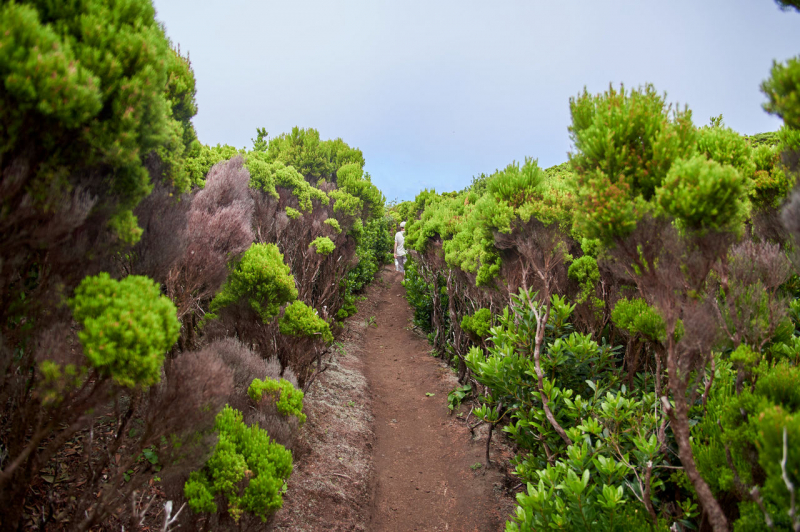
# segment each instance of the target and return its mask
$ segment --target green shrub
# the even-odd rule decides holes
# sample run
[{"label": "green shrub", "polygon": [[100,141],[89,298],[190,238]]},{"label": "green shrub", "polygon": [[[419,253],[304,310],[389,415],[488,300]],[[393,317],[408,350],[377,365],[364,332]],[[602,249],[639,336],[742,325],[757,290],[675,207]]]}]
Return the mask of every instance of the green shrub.
[{"label": "green shrub", "polygon": [[[220,162],[228,160],[243,153],[243,150],[234,147],[229,145],[221,145],[219,144],[213,147],[202,145],[191,157],[187,157],[185,164],[186,171],[189,177],[191,184],[202,188],[207,174],[214,165]],[[251,178],[255,169],[250,167]]]},{"label": "green shrub", "polygon": [[666,330],[664,322],[660,315],[642,299],[637,298],[632,300],[622,299],[617,302],[611,314],[612,321],[620,328],[626,330],[629,334],[634,335],[638,334],[653,342],[663,342],[666,338]]},{"label": "green shrub", "polygon": [[334,201],[333,207],[334,213],[346,216],[358,216],[363,208],[363,201],[357,197],[343,190],[336,189],[329,192],[328,197]]},{"label": "green shrub", "polygon": [[309,244],[309,248],[314,247],[316,254],[326,255],[330,255],[335,249],[335,245],[329,237],[321,236],[316,238]]},{"label": "green shrub", "polygon": [[755,393],[764,397],[774,404],[790,412],[800,412],[800,387],[797,386],[800,382],[800,367],[790,365],[786,361],[782,361],[763,373],[758,379],[755,386]]},{"label": "green shrub", "polygon": [[568,270],[568,277],[573,280],[579,283],[581,290],[577,303],[583,303],[594,293],[596,286],[600,279],[600,274],[598,265],[596,259],[588,255],[585,255],[573,261]]},{"label": "green shrub", "polygon": [[31,180],[20,185],[44,211],[57,209],[63,193],[71,189],[73,176],[105,171],[110,192],[98,198],[113,210],[111,226],[125,242],[134,243],[142,234],[131,211],[152,189],[144,159],[156,150],[165,158],[166,177],[181,189],[189,188],[181,160],[185,150],[194,148],[194,131],[189,120],[194,113],[194,78],[187,62],[172,50],[149,0],[130,0],[123,6],[99,0],[66,3],[4,2],[0,10],[0,76],[3,88],[3,111],[0,115],[0,149],[5,156],[1,164],[4,172],[24,152],[27,167],[31,168]]},{"label": "green shrub", "polygon": [[284,314],[279,320],[279,327],[281,334],[293,336],[316,337],[321,338],[324,342],[329,343],[333,341],[333,337],[328,323],[317,315],[316,310],[310,307],[301,301],[297,300],[286,307]]},{"label": "green shrub", "polygon": [[731,166],[739,172],[745,180],[749,180],[757,168],[753,159],[753,151],[745,137],[727,127],[717,126],[719,127],[706,127],[698,129],[697,148],[699,153],[706,156],[709,160],[714,161],[724,166]]},{"label": "green shrub", "polygon": [[572,124],[569,128],[576,150],[571,157],[578,203],[587,207],[576,212],[576,227],[584,236],[607,241],[629,235],[641,218],[651,210],[649,203],[675,160],[692,155],[696,149],[696,131],[692,123],[690,111],[673,111],[650,84],[628,92],[622,86],[619,91],[611,87],[602,95],[593,96],[586,92],[570,100]]},{"label": "green shrub", "polygon": [[481,339],[486,338],[492,325],[492,315],[490,310],[486,308],[479,309],[471,316],[467,315],[462,318],[461,324],[461,328]]},{"label": "green shrub", "polygon": [[426,282],[419,273],[419,267],[413,257],[407,260],[405,267],[405,276],[403,282],[405,290],[405,298],[414,310],[413,324],[427,334],[433,332],[434,296],[434,290],[441,290],[442,314],[446,320],[448,316],[447,311],[448,298],[446,289],[439,284],[439,288]]},{"label": "green shrub", "polygon": [[[394,243],[394,236],[390,231],[390,217],[383,216],[369,220],[364,226],[356,250],[358,262],[354,268],[348,273],[346,283],[346,298],[359,291],[366,285],[371,282],[382,265],[391,261],[391,253]],[[355,306],[347,306],[351,311],[348,315],[355,313]]]},{"label": "green shrub", "polygon": [[699,155],[687,160],[677,160],[670,169],[661,186],[656,193],[656,202],[665,213],[679,220],[687,228],[693,230],[717,230],[730,229],[743,220],[745,212],[743,202],[745,190],[745,181],[741,173],[731,166],[723,166],[712,160],[706,160],[704,156]]},{"label": "green shrub", "polygon": [[[800,440],[800,397],[797,386],[800,377],[798,367],[784,361],[773,364],[762,361],[754,368],[754,355],[761,358],[749,348],[736,350],[750,355],[738,355],[734,369],[744,358],[749,360],[748,375],[757,376],[752,389],[747,384],[740,394],[735,391],[737,372],[723,359],[718,359],[718,377],[708,403],[708,411],[692,430],[692,447],[697,460],[697,466],[718,499],[739,500],[740,519],[734,523],[734,530],[759,530],[765,528],[764,515],[748,497],[741,498],[734,474],[745,485],[753,485],[757,481],[762,502],[778,530],[791,530],[791,521],[788,511],[791,505],[780,465],[786,451],[786,475],[796,486],[799,481],[800,453],[796,442]],[[736,467],[735,472],[730,467],[730,462]],[[784,448],[784,429],[786,439]]]},{"label": "green shrub", "polygon": [[779,207],[786,197],[794,184],[791,178],[791,174],[786,172],[782,167],[776,165],[769,171],[756,171],[749,194],[752,203],[757,209],[766,210]]},{"label": "green shrub", "polygon": [[341,308],[337,311],[336,318],[339,320],[343,320],[350,316],[356,314],[358,310],[355,304],[356,300],[356,296],[349,293],[345,293],[344,297],[344,301]]},{"label": "green shrub", "polygon": [[201,472],[196,471],[191,473],[188,480],[184,486],[184,495],[188,501],[189,507],[196,512],[202,512],[213,513],[217,511],[217,506],[214,499],[215,498],[210,483]]},{"label": "green shrub", "polygon": [[761,89],[767,96],[769,101],[763,105],[765,110],[782,118],[787,128],[796,130],[800,130],[800,57],[794,57],[783,63],[774,62],[770,78],[762,83]]},{"label": "green shrub", "polygon": [[103,374],[109,375],[118,383],[126,387],[149,386],[159,381],[164,356],[177,340],[180,328],[174,304],[160,293],[159,286],[147,277],[139,276],[129,276],[119,281],[113,279],[105,272],[84,279],[76,289],[74,296],[69,302],[74,318],[83,327],[78,335],[89,363]]},{"label": "green shrub", "polygon": [[306,420],[306,415],[302,413],[304,393],[300,390],[296,389],[290,382],[282,378],[279,381],[266,377],[263,381],[259,379],[254,379],[250,385],[247,392],[249,397],[256,402],[261,401],[264,393],[268,394],[271,398],[275,400],[278,412],[286,416],[294,415],[302,425]]},{"label": "green shrub", "polygon": [[291,132],[279,135],[269,140],[265,154],[269,162],[277,161],[284,165],[293,167],[307,180],[311,183],[315,183],[321,179],[332,181],[338,170],[344,165],[354,163],[361,167],[365,164],[363,154],[359,149],[350,147],[341,139],[337,139],[322,141],[318,131],[312,128],[305,129],[294,127]]},{"label": "green shrub", "polygon": [[570,172],[544,172],[535,159],[526,158],[523,164],[514,163],[484,179],[485,190],[482,196],[472,190],[436,195],[434,191],[423,191],[416,197],[415,204],[424,208],[419,219],[411,222],[407,228],[406,247],[425,254],[429,242],[437,237],[441,238],[447,265],[475,274],[477,286],[490,285],[500,272],[502,264],[499,251],[495,245],[495,233],[508,234],[535,218],[546,225],[555,224],[566,231],[572,224],[573,196],[564,180]]},{"label": "green shrub", "polygon": [[[636,496],[649,463],[654,467],[649,478],[652,499],[667,507],[674,505],[674,495],[665,486],[669,473],[657,467],[665,461],[656,436],[660,419],[652,414],[659,399],[650,391],[629,391],[621,382],[615,363],[615,349],[597,343],[587,334],[573,333],[569,319],[575,307],[555,295],[551,302],[552,315],[545,334],[546,357],[542,357],[543,385],[553,415],[569,437],[569,443],[556,434],[543,409],[542,396],[531,355],[536,319],[531,305],[540,305],[529,292],[522,290],[512,300],[511,310],[495,317],[497,324],[492,330],[487,354],[477,347],[469,351],[465,361],[478,382],[488,387],[489,393],[480,397],[481,406],[473,411],[479,418],[494,424],[504,417],[508,423],[502,428],[522,451],[514,460],[516,474],[528,489],[517,496],[518,507],[505,528],[510,531],[525,530],[649,530],[652,520]],[[678,512],[692,515],[691,502]]]},{"label": "green shrub", "polygon": [[341,227],[337,219],[335,218],[327,218],[324,222],[325,224],[330,226],[335,232],[336,234],[340,234],[342,231]]},{"label": "green shrub", "polygon": [[283,261],[283,256],[275,244],[252,244],[229,274],[227,282],[211,303],[211,310],[215,312],[224,307],[245,300],[265,323],[278,314],[282,305],[297,298],[298,294],[290,268]]},{"label": "green shrub", "polygon": [[237,523],[245,512],[250,512],[265,522],[270,515],[282,507],[282,492],[293,467],[291,453],[281,445],[271,442],[267,432],[257,426],[246,426],[242,420],[242,413],[227,406],[217,415],[215,427],[220,437],[213,454],[200,471],[193,472],[184,486],[184,493],[192,510],[196,512],[218,512],[215,497],[220,496],[225,500],[229,514]]},{"label": "green shrub", "polygon": [[359,213],[361,217],[368,219],[382,217],[385,199],[379,189],[372,184],[369,174],[364,175],[362,170],[363,166],[363,162],[357,163],[348,163],[341,166],[337,171],[337,178],[336,183],[338,188],[360,199],[363,205],[368,209],[367,212]]},{"label": "green shrub", "polygon": [[312,199],[326,204],[329,198],[324,192],[316,188],[306,181],[303,176],[294,167],[285,165],[278,161],[270,162],[266,154],[259,152],[248,152],[246,160],[246,165],[251,175],[251,187],[258,189],[277,199],[278,195],[275,187],[281,187],[290,191],[296,198],[301,211],[309,212],[313,209]]}]

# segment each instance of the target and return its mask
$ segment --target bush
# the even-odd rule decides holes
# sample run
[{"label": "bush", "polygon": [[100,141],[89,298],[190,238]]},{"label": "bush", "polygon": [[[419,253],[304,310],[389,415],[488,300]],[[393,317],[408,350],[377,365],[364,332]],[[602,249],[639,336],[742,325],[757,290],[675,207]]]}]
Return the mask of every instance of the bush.
[{"label": "bush", "polygon": [[[657,398],[646,390],[631,392],[621,383],[619,370],[615,368],[615,351],[592,340],[590,336],[573,332],[569,319],[574,307],[555,297],[551,303],[553,311],[544,340],[548,356],[543,361],[544,384],[540,388],[532,359],[531,337],[535,334],[536,315],[542,304],[528,305],[534,298],[523,291],[513,298],[512,311],[500,317],[488,340],[488,352],[485,356],[478,347],[470,349],[466,361],[478,382],[488,387],[491,393],[481,398],[481,406],[474,411],[478,417],[496,424],[502,415],[510,420],[503,429],[522,450],[515,460],[515,473],[527,486],[527,492],[517,495],[518,506],[506,530],[533,530],[557,528],[571,530],[624,530],[647,528],[656,516],[638,494],[646,492],[663,506],[653,511],[665,511],[677,503],[666,487],[668,474],[656,466],[665,462],[657,435],[659,419],[651,414]],[[548,403],[557,422],[566,428],[566,439],[556,432],[544,409]],[[680,513],[695,515],[687,505]]]},{"label": "bush", "polygon": [[286,381],[296,388],[299,382],[291,368],[282,369],[280,362],[276,356],[265,359],[234,338],[228,337],[211,342],[203,351],[219,359],[233,374],[233,388],[224,399],[234,409],[242,412],[244,422],[249,425],[256,425],[267,431],[273,441],[279,443],[292,450],[300,423],[297,417],[288,417],[280,412],[274,401],[254,401],[247,395],[253,380],[260,379],[267,381]]},{"label": "bush", "polygon": [[250,512],[265,522],[269,516],[282,507],[282,493],[285,483],[292,471],[292,455],[282,446],[270,441],[268,434],[257,426],[248,426],[243,423],[241,413],[227,406],[217,416],[215,427],[220,437],[213,454],[201,471],[192,473],[184,488],[184,493],[192,510],[196,512],[218,512],[216,499],[221,497],[225,501],[229,515],[237,523],[245,512]]},{"label": "bush", "polygon": [[753,151],[746,138],[729,128],[719,125],[715,127],[705,127],[698,130],[697,149],[700,154],[705,155],[708,160],[716,162],[723,166],[729,166],[735,168],[745,180],[751,179],[756,169],[756,164],[753,158]]},{"label": "bush", "polygon": [[128,387],[142,386],[147,387],[159,381],[165,353],[170,349],[177,339],[180,327],[173,302],[161,295],[159,287],[146,277],[130,276],[118,281],[112,279],[106,272],[93,277],[87,277],[78,287],[70,303],[75,319],[84,327],[78,334],[90,364],[102,374],[111,376],[116,382]]},{"label": "bush", "polygon": [[265,378],[264,380],[254,379],[247,392],[249,397],[255,402],[261,401],[264,393],[268,394],[275,401],[278,411],[285,416],[295,416],[302,425],[306,420],[306,415],[302,413],[304,394],[285,379],[275,380],[276,379]]},{"label": "bush", "polygon": [[292,336],[300,336],[313,337],[317,336],[322,339],[325,343],[329,343],[333,341],[333,336],[330,330],[328,323],[321,319],[315,310],[304,303],[300,301],[295,301],[286,307],[284,314],[279,321],[279,326],[281,334]]},{"label": "bush", "polygon": [[330,226],[337,234],[340,234],[342,231],[341,227],[338,221],[334,218],[327,218],[324,222],[325,224]]},{"label": "bush", "polygon": [[329,255],[335,250],[335,245],[331,239],[327,237],[322,236],[316,238],[309,246],[310,249],[312,246],[317,254],[325,255]]},{"label": "bush", "polygon": [[[135,242],[141,233],[130,210],[151,191],[150,178],[143,164],[147,155],[167,143],[174,133],[179,141],[172,144],[172,155],[180,154],[194,137],[189,119],[195,113],[192,70],[182,66],[184,60],[172,51],[149,0],[134,0],[121,9],[106,2],[89,0],[71,4],[47,5],[31,2],[7,3],[0,10],[0,34],[4,35],[0,53],[0,76],[4,81],[1,93],[6,111],[0,115],[4,156],[2,166],[4,173],[20,157],[28,158],[29,173],[24,178],[36,204],[45,209],[52,208],[78,174],[113,167],[107,174],[111,190],[102,198],[116,209],[112,224],[124,241]],[[184,178],[174,174],[175,181],[186,186]],[[175,173],[180,172],[182,165],[176,164]]]},{"label": "bush", "polygon": [[[132,493],[152,484],[153,470],[142,461],[161,467],[167,496],[175,496],[170,483],[184,485],[183,473],[206,455],[212,438],[206,429],[225,401],[241,412],[241,426],[259,424],[248,436],[223,436],[212,469],[195,473],[187,491],[196,509],[212,511],[227,497],[234,519],[249,511],[264,519],[279,505],[292,460],[276,459],[277,481],[266,473],[250,478],[276,450],[275,441],[292,445],[303,412],[284,416],[289,386],[310,383],[333,336],[328,321],[376,272],[392,245],[383,216],[383,197],[363,170],[363,154],[340,140],[320,141],[318,131],[297,129],[268,142],[262,129],[252,151],[199,145],[191,120],[196,111],[196,88],[190,62],[171,46],[149,0],[114,3],[84,0],[64,4],[22,0],[0,6],[0,171],[3,177],[0,241],[0,315],[1,402],[9,407],[0,412],[0,452],[6,457],[0,488],[4,528],[19,528],[29,520],[39,492],[31,487],[73,441],[82,441],[88,469],[70,473],[69,485],[86,487],[74,497],[53,499],[52,511],[82,529],[113,526],[134,530],[144,526],[139,506],[131,506]],[[281,382],[280,400],[252,402],[245,393],[254,380],[267,378]],[[251,443],[267,451],[252,456]],[[213,529],[217,516],[201,518]]]},{"label": "bush", "polygon": [[594,292],[597,284],[600,280],[600,274],[596,258],[587,255],[578,258],[569,266],[568,273],[569,278],[579,283],[581,291],[577,301],[579,304],[587,301]]},{"label": "bush", "polygon": [[472,334],[481,340],[487,336],[492,325],[492,315],[490,310],[485,308],[480,308],[471,316],[464,316],[460,324],[462,329]]},{"label": "bush", "polygon": [[[735,516],[729,501],[742,500],[741,511],[753,523],[751,488],[768,489],[759,479],[756,448],[736,450],[733,463],[754,469],[741,486],[712,495],[706,480],[733,486],[735,468],[727,464],[722,428],[712,426],[721,414],[725,387],[738,382],[734,397],[765,375],[759,366],[779,358],[790,359],[799,339],[791,331],[780,285],[786,281],[786,258],[775,244],[754,242],[749,235],[785,242],[774,209],[786,192],[786,164],[796,160],[795,152],[785,151],[780,162],[774,144],[799,147],[792,129],[747,140],[714,120],[711,127],[695,129],[688,109],[673,109],[650,85],[633,91],[611,88],[600,96],[584,93],[571,101],[573,152],[568,165],[540,171],[531,160],[473,180],[473,186],[459,193],[422,192],[402,210],[409,219],[407,245],[413,252],[404,283],[419,322],[440,354],[467,363],[460,382],[474,379],[487,390],[474,412],[491,427],[501,425],[519,447],[514,473],[529,486],[508,529],[610,529],[695,527],[700,503],[714,527],[724,530]],[[771,494],[762,500],[775,521],[787,502]],[[756,407],[739,403],[729,411],[753,419],[762,414]],[[783,409],[792,403],[781,383],[769,381]],[[796,205],[791,201],[783,217],[793,232]],[[479,347],[469,348],[489,323],[495,324]],[[757,441],[753,426],[738,441]],[[686,474],[666,471],[679,459]],[[792,424],[784,417],[771,428]],[[577,306],[563,297],[575,293]],[[449,319],[458,319],[462,327],[452,327]],[[490,309],[506,309],[492,317]]]},{"label": "bush", "polygon": [[266,150],[266,154],[269,161],[277,161],[293,167],[313,185],[321,179],[333,180],[339,168],[345,164],[354,163],[364,167],[364,159],[361,151],[356,148],[351,148],[340,139],[322,141],[317,130],[294,127],[290,133],[280,135],[269,140]]},{"label": "bush", "polygon": [[611,314],[612,319],[617,326],[632,335],[640,335],[653,342],[663,342],[666,338],[665,325],[663,320],[659,314],[642,299],[638,298],[632,300],[622,299],[617,302]]},{"label": "bush", "polygon": [[576,151],[571,156],[579,204],[591,206],[576,213],[576,226],[586,237],[606,240],[627,236],[634,230],[637,221],[649,211],[647,205],[666,176],[674,161],[691,155],[695,149],[696,133],[689,110],[672,112],[671,108],[651,85],[627,92],[623,86],[618,91],[612,87],[602,95],[593,96],[585,92],[569,101],[573,122],[569,129]]},{"label": "bush", "polygon": [[225,285],[212,302],[211,309],[215,312],[224,307],[245,300],[252,310],[256,312],[263,322],[267,322],[279,313],[280,307],[284,304],[295,299],[298,294],[290,269],[283,261],[283,256],[275,244],[253,244],[232,270]]},{"label": "bush", "polygon": [[[433,331],[435,326],[433,320],[435,300],[433,291],[438,289],[423,279],[419,273],[417,264],[413,257],[407,261],[405,267],[406,272],[403,283],[406,293],[405,298],[414,310],[413,324],[424,332],[429,334]],[[446,289],[442,289],[444,299],[442,303],[443,313],[446,317],[447,297],[447,293]]]},{"label": "bush", "polygon": [[254,237],[251,225],[254,206],[248,188],[250,177],[240,156],[230,160],[216,164],[206,178],[204,188],[193,195],[187,215],[185,250],[173,265],[166,280],[167,292],[177,304],[180,318],[196,311],[211,299],[224,283],[229,273],[228,262],[239,258],[252,244]]},{"label": "bush", "polygon": [[769,101],[763,105],[765,110],[782,118],[787,128],[796,130],[800,129],[800,57],[794,57],[783,63],[774,62],[770,78],[762,83],[761,89],[767,96]]},{"label": "bush", "polygon": [[670,169],[662,185],[656,192],[656,201],[664,213],[678,220],[688,229],[696,231],[734,229],[745,217],[743,201],[746,187],[743,175],[732,166],[723,166],[712,160],[707,160],[702,156],[696,156],[687,160],[677,160]]}]

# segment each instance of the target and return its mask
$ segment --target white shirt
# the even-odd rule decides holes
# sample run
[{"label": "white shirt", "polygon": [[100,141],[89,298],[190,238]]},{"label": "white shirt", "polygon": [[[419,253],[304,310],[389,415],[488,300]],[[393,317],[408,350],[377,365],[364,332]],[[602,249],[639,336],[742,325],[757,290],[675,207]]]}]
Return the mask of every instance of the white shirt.
[{"label": "white shirt", "polygon": [[398,231],[395,236],[396,255],[401,256],[406,256],[406,251],[404,247],[404,231]]}]

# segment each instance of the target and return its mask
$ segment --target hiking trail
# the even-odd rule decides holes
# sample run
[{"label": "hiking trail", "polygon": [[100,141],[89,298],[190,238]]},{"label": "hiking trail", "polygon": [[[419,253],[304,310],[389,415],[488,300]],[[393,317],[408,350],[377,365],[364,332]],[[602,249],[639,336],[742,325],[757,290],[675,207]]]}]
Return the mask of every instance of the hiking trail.
[{"label": "hiking trail", "polygon": [[500,531],[513,506],[503,494],[503,475],[493,467],[487,469],[485,461],[485,430],[479,439],[473,439],[466,424],[450,415],[447,405],[447,395],[458,383],[452,371],[439,359],[430,355],[431,349],[425,339],[412,330],[413,311],[404,298],[405,290],[401,284],[401,275],[390,266],[383,269],[368,293],[369,300],[375,300],[371,310],[365,308],[359,314],[368,326],[364,336],[363,363],[372,398],[374,419],[373,495],[367,529],[377,531]]},{"label": "hiking trail", "polygon": [[366,299],[358,304],[359,312],[347,320],[346,329],[325,368],[306,396],[304,410],[308,416],[296,453],[296,465],[282,506],[270,528],[295,532],[340,531],[394,532],[417,531],[494,532],[502,529],[514,506],[513,498],[507,495],[507,477],[496,468],[496,463],[506,464],[513,453],[495,436],[492,441],[492,468],[485,464],[486,426],[477,427],[473,436],[465,423],[449,413],[446,395],[459,384],[454,374],[441,359],[433,357],[426,339],[412,329],[413,312],[405,299],[400,275],[387,265],[366,290]]}]

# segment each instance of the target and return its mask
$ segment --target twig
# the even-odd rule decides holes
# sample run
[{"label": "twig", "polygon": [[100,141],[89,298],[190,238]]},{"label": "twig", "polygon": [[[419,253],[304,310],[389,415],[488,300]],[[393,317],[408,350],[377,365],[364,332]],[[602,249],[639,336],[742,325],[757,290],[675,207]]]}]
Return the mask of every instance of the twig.
[{"label": "twig", "polygon": [[[733,474],[734,485],[739,493],[744,493],[748,492],[748,486],[741,481],[739,474],[732,457],[728,444],[723,441],[723,444],[727,463]],[[723,426],[718,419],[717,424],[722,434],[725,433]],[[768,519],[768,525],[771,520]],[[752,491],[750,491],[751,495]]]},{"label": "twig", "polygon": [[[139,522],[139,526],[143,526],[146,516],[147,512],[148,512],[150,507],[154,501],[156,497],[155,493],[150,499],[147,504],[141,512],[141,518]],[[144,496],[144,493],[141,495]],[[134,491],[134,495],[135,497],[135,493]],[[141,498],[140,501],[141,503]]]},{"label": "twig", "polygon": [[669,402],[668,398],[665,396],[661,396],[661,400],[664,411],[669,416],[672,411],[672,407]]},{"label": "twig", "polygon": [[797,517],[797,513],[795,504],[796,500],[795,488],[787,473],[786,467],[788,456],[788,437],[786,428],[784,425],[783,432],[783,456],[781,462],[782,477],[787,488],[790,493],[790,504],[789,515],[792,521],[792,527],[795,532],[800,532],[800,521]]},{"label": "twig", "polygon": [[89,441],[88,446],[86,446],[87,463],[91,478],[94,479],[95,477],[95,473],[91,457],[91,449],[93,444],[94,434],[93,427],[94,429],[94,420],[90,427]]},{"label": "twig", "polygon": [[646,466],[645,479],[644,483],[645,487],[643,495],[643,502],[649,513],[653,521],[654,528],[658,528],[658,517],[653,505],[650,494],[651,494],[651,482],[653,466],[652,461],[648,461]]},{"label": "twig", "polygon": [[771,517],[764,506],[760,493],[758,486],[754,486],[749,493],[752,499],[754,500],[761,510],[764,516],[768,528],[773,529],[774,525]]},{"label": "twig", "polygon": [[[164,509],[164,524],[162,528],[162,532],[168,532],[169,528],[178,518],[180,514],[186,505],[185,501],[179,509],[175,515],[171,517],[172,508],[173,504],[171,500],[165,502]],[[176,528],[180,527],[179,524]]]},{"label": "twig", "polygon": [[706,382],[704,392],[702,396],[703,407],[705,412],[707,408],[707,401],[709,394],[711,388],[714,380],[715,374],[715,359],[712,353],[711,357],[711,361],[710,376]]},{"label": "twig", "polygon": [[468,426],[469,424],[469,419],[474,409],[474,404],[470,409],[469,413],[468,414],[464,419],[464,421]]},{"label": "twig", "polygon": [[486,421],[482,420],[479,420],[473,425],[469,426],[470,432],[473,433],[475,429],[476,428],[480,425]]},{"label": "twig", "polygon": [[494,427],[494,423],[490,423],[487,440],[486,449],[486,458],[487,466],[491,465],[490,454],[490,445],[492,437],[492,435]]}]

